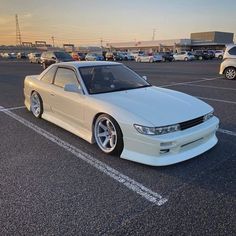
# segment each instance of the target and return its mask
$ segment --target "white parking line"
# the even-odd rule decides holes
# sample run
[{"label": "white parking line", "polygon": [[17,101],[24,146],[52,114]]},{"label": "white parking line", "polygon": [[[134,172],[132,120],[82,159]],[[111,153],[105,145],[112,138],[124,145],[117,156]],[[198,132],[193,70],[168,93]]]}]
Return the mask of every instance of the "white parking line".
[{"label": "white parking line", "polygon": [[222,77],[217,77],[215,78],[204,78],[200,80],[191,81],[176,83],[166,85],[158,86],[160,87],[165,87],[163,88],[168,87],[179,85],[191,84],[196,83],[204,82],[214,80],[221,78]]},{"label": "white parking line", "polygon": [[235,136],[236,138],[236,132],[234,132],[232,131],[219,128],[218,131],[218,132],[232,136]]},{"label": "white parking line", "polygon": [[201,97],[197,96],[197,98],[204,100],[207,100],[221,102],[231,104],[236,104],[236,102],[235,101],[231,101],[218,99],[211,98]]},{"label": "white parking line", "polygon": [[236,89],[232,88],[222,87],[213,86],[203,85],[189,84],[182,84],[185,86],[190,86],[191,88],[191,86],[195,87],[210,88],[223,90],[236,91]]},{"label": "white parking line", "polygon": [[37,133],[61,147],[68,151],[80,159],[84,161],[100,171],[105,174],[109,176],[118,182],[122,184],[137,194],[138,194],[150,202],[156,205],[160,206],[166,203],[168,199],[161,196],[160,194],[149,189],[140,183],[134,180],[123,174],[111,167],[79,149],[75,147],[56,136],[37,126],[25,119],[11,112],[10,109],[12,110],[14,108],[5,109],[4,107],[0,107],[1,111],[7,115],[18,121],[25,126],[33,130]]},{"label": "white parking line", "polygon": [[8,111],[20,109],[25,108],[25,106],[14,107],[10,108],[4,108],[0,106],[0,112],[3,111],[1,112],[6,111]]}]

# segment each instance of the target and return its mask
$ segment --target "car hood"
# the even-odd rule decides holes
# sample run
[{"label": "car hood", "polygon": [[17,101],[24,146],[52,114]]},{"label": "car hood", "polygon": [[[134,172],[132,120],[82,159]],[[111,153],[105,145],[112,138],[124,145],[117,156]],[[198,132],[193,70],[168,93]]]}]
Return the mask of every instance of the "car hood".
[{"label": "car hood", "polygon": [[123,109],[127,112],[131,113],[139,118],[143,119],[148,122],[155,126],[163,126],[167,125],[174,124],[186,121],[205,115],[213,110],[213,108],[204,102],[196,98],[180,92],[175,91],[168,89],[160,88],[154,86],[150,87],[123,91],[109,93],[99,94],[95,95],[97,99],[116,107]]}]

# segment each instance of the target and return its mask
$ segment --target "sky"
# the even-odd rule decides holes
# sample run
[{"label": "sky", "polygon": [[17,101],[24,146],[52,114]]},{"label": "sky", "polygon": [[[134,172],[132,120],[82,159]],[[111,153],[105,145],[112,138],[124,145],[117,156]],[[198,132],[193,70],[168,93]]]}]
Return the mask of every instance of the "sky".
[{"label": "sky", "polygon": [[102,40],[103,45],[112,42],[127,42],[134,41],[151,40],[155,29],[155,40],[186,38],[190,38],[190,33],[195,32],[215,31],[232,32],[236,34],[236,20],[235,16],[236,8],[236,0],[0,0],[0,45],[14,45],[16,42],[16,33],[15,14],[18,14],[19,22],[21,33],[22,41],[31,41],[42,40],[52,44],[52,35],[55,40],[55,45],[61,45],[64,43],[72,43],[76,45],[100,45]]}]

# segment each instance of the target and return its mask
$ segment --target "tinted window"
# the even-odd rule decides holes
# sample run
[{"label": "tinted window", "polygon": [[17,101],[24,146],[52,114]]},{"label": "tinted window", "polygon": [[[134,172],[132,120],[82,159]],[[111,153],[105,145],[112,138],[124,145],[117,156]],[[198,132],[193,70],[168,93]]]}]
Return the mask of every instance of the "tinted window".
[{"label": "tinted window", "polygon": [[43,81],[48,83],[52,83],[54,75],[56,70],[56,66],[53,66],[53,67],[49,69],[46,73],[41,79]]},{"label": "tinted window", "polygon": [[88,91],[91,94],[103,93],[119,91],[133,89],[137,89],[143,87],[147,87],[151,85],[131,70],[126,67],[122,65],[110,65],[108,66],[99,66],[87,67],[83,67],[79,69],[83,80]]},{"label": "tinted window", "polygon": [[71,57],[68,53],[62,52],[54,52],[55,56],[59,59],[71,59]]},{"label": "tinted window", "polygon": [[78,81],[74,71],[70,69],[62,68],[58,68],[57,72],[56,73],[54,84],[60,87],[64,88],[65,84],[74,84],[78,85]]},{"label": "tinted window", "polygon": [[236,55],[236,47],[234,47],[232,48],[227,52],[231,55]]}]

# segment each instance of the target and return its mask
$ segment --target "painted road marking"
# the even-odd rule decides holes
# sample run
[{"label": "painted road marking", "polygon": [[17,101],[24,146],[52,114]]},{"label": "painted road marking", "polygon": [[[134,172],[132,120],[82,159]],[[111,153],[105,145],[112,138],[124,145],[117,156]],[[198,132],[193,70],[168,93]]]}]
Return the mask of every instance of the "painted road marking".
[{"label": "painted road marking", "polygon": [[8,108],[4,108],[0,106],[0,112],[3,111],[9,111],[13,110],[22,109],[26,107],[24,106],[14,107]]},{"label": "painted road marking", "polygon": [[191,86],[195,87],[210,88],[223,90],[236,91],[236,89],[232,88],[222,87],[213,86],[203,85],[187,84],[182,84],[185,86],[190,86],[191,88]]},{"label": "painted road marking", "polygon": [[232,131],[219,128],[218,131],[218,132],[229,135],[234,136],[236,137],[236,132],[234,132]]},{"label": "painted road marking", "polygon": [[11,108],[5,109],[4,107],[0,107],[1,111],[5,114],[9,116],[18,121],[25,126],[33,130],[37,133],[49,140],[68,151],[80,159],[84,161],[103,173],[109,176],[118,182],[122,184],[137,194],[141,196],[150,202],[156,205],[161,206],[166,203],[168,199],[163,197],[158,193],[151,190],[140,183],[127,176],[123,174],[106,164],[100,161],[88,154],[68,143],[56,136],[37,126],[23,118],[15,114],[10,111]]},{"label": "painted road marking", "polygon": [[208,81],[215,80],[220,78],[222,77],[218,77],[216,78],[204,78],[200,80],[190,81],[186,82],[174,83],[166,85],[158,86],[159,87],[165,87],[163,88],[168,87],[179,85],[181,85],[190,84],[203,82]]},{"label": "painted road marking", "polygon": [[211,98],[201,97],[197,96],[197,98],[205,100],[215,101],[220,102],[231,104],[236,104],[236,102],[235,101],[231,101],[218,99]]}]

